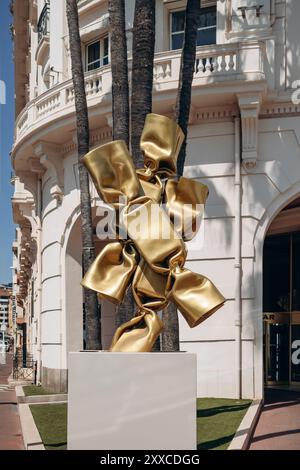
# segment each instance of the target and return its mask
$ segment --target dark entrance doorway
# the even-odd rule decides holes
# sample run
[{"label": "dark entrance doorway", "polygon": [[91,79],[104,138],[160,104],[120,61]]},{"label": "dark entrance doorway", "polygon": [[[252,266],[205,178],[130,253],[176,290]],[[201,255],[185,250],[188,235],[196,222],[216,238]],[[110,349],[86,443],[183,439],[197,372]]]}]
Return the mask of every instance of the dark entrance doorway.
[{"label": "dark entrance doorway", "polygon": [[264,375],[266,384],[279,384],[300,383],[300,232],[295,231],[290,233],[271,235],[266,238],[264,248],[263,281],[264,334]]},{"label": "dark entrance doorway", "polygon": [[[289,330],[289,323],[277,323],[278,319],[272,320],[265,320],[264,328],[265,342],[265,381],[270,384],[279,383],[289,383],[289,349],[290,345]],[[271,316],[276,317],[276,314]]]}]

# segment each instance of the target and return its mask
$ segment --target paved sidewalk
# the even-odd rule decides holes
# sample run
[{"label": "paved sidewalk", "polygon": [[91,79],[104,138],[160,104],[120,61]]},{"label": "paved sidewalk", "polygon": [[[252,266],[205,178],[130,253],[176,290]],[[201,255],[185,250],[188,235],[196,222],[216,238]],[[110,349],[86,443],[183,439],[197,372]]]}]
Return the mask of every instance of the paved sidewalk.
[{"label": "paved sidewalk", "polygon": [[17,405],[16,396],[14,387],[9,385],[7,380],[12,370],[12,354],[6,354],[6,364],[4,365],[0,364],[0,450],[23,450],[24,447]]},{"label": "paved sidewalk", "polygon": [[300,450],[300,392],[274,389],[266,389],[265,394],[265,403],[250,445],[250,450]]}]

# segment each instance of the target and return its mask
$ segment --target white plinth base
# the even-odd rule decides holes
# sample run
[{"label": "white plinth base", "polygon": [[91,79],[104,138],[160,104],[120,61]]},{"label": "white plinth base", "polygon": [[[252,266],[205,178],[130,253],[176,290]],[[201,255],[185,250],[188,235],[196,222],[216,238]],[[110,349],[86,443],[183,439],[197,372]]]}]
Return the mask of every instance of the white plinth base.
[{"label": "white plinth base", "polygon": [[188,353],[119,353],[97,352],[69,353],[68,400],[68,450],[192,450],[196,449],[196,355]]}]

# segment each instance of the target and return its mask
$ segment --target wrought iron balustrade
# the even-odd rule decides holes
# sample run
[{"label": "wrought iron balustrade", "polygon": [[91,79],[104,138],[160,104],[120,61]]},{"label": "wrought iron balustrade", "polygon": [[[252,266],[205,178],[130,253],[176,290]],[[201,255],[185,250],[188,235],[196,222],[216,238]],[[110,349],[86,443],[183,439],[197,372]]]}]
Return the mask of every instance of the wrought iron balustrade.
[{"label": "wrought iron balustrade", "polygon": [[44,37],[49,35],[50,31],[50,2],[46,2],[40,16],[37,27],[38,35],[38,42],[40,42],[43,38]]},{"label": "wrought iron balustrade", "polygon": [[21,379],[30,380],[35,382],[36,376],[36,363],[34,360],[32,355],[27,353],[24,357],[22,349],[17,348],[16,352],[13,359],[13,378],[18,380]]}]

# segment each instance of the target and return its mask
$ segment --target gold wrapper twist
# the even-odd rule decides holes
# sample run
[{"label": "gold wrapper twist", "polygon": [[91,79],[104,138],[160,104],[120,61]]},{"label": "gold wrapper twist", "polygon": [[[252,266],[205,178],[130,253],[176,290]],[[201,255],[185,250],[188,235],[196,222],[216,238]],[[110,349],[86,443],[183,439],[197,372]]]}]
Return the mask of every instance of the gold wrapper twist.
[{"label": "gold wrapper twist", "polygon": [[167,212],[172,222],[176,228],[182,235],[183,240],[186,241],[192,240],[199,229],[204,210],[205,203],[208,196],[208,187],[200,182],[183,177],[178,180],[168,180],[165,187],[165,198],[164,200]]},{"label": "gold wrapper twist", "polygon": [[[100,197],[118,211],[117,221],[127,232],[130,238],[126,242],[121,240],[108,244],[98,256],[82,281],[82,286],[95,290],[100,297],[107,298],[117,304],[123,301],[127,287],[132,283],[133,295],[138,308],[137,314],[128,322],[117,328],[109,351],[144,352],[151,351],[156,340],[164,327],[157,313],[168,305],[170,301],[175,303],[190,327],[195,327],[211,315],[224,304],[225,299],[211,281],[204,276],[190,271],[184,267],[187,254],[184,241],[191,240],[199,229],[208,192],[207,186],[197,181],[181,177],[177,182],[176,175],[177,158],[184,136],[179,126],[169,118],[151,113],[146,118],[140,146],[144,154],[144,169],[135,170],[132,159],[124,142],[116,141],[103,145],[85,155],[82,160],[90,174]],[[139,216],[142,216],[143,226],[137,231]],[[162,201],[165,205],[165,210],[159,205]]]},{"label": "gold wrapper twist", "polygon": [[139,309],[147,308],[156,311],[161,310],[167,306],[168,302],[166,296],[166,292],[168,277],[160,273],[153,271],[149,265],[142,259],[136,270],[132,284],[133,294],[136,303]]},{"label": "gold wrapper twist", "polygon": [[137,266],[139,259],[138,253],[132,243],[113,242],[106,245],[96,258],[94,262],[86,274],[83,282],[84,286],[97,292],[100,297],[106,298],[116,304],[121,303],[123,299],[128,286],[131,281]]}]

